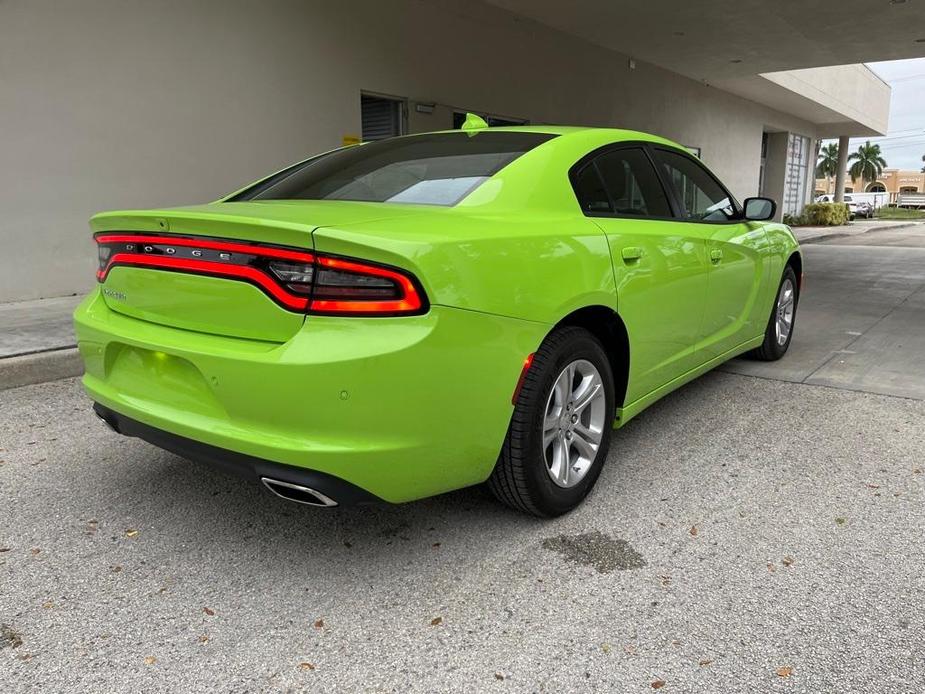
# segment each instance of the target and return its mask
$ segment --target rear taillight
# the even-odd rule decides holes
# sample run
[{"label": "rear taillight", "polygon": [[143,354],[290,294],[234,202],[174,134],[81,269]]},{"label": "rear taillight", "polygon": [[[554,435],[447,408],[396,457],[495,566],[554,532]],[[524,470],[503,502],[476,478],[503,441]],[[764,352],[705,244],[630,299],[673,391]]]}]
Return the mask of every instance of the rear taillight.
[{"label": "rear taillight", "polygon": [[189,237],[153,236],[138,234],[101,234],[95,237],[99,247],[98,280],[103,283],[113,267],[125,265],[205,275],[245,281],[257,286],[282,306],[290,310],[319,314],[367,316],[404,315],[422,313],[428,309],[424,292],[413,277],[401,270],[359,260],[315,254],[293,249],[247,243]]},{"label": "rear taillight", "polygon": [[284,261],[270,261],[268,266],[272,274],[291,291],[297,294],[310,296],[309,312],[332,314],[398,314],[419,312],[423,306],[422,295],[411,278],[400,271],[344,258],[316,255],[312,263],[297,264]]}]

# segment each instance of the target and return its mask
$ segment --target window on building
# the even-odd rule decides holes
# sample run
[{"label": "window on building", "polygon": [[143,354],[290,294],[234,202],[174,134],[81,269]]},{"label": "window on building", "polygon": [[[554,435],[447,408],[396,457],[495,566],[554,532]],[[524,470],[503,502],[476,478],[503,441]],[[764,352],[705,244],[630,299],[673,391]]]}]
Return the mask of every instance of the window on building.
[{"label": "window on building", "polygon": [[361,109],[362,137],[363,141],[372,141],[399,136],[405,133],[405,121],[406,101],[403,99],[365,94],[361,94]]},{"label": "window on building", "polygon": [[903,194],[918,193],[918,186],[903,186],[899,188],[899,193]]},{"label": "window on building", "polygon": [[884,192],[886,191],[885,187],[882,183],[878,182],[870,183],[867,188],[867,192]]},{"label": "window on building", "polygon": [[808,188],[809,138],[792,133],[788,135],[782,210],[786,214],[796,215],[800,213],[805,202]]},{"label": "window on building", "polygon": [[336,150],[307,161],[256,185],[234,197],[233,201],[263,199],[335,200],[442,205],[454,205],[479,185],[526,152],[555,137],[551,134],[501,131],[481,131],[473,135],[461,132],[435,133],[390,139]]},{"label": "window on building", "polygon": [[701,221],[726,221],[736,215],[738,207],[735,201],[706,169],[694,160],[681,154],[661,149],[656,151],[656,156],[674,187],[683,207],[682,214],[689,219]]},{"label": "window on building", "polygon": [[762,132],[760,155],[759,182],[758,190],[760,195],[765,196],[765,177],[767,160],[768,142],[768,132]]}]

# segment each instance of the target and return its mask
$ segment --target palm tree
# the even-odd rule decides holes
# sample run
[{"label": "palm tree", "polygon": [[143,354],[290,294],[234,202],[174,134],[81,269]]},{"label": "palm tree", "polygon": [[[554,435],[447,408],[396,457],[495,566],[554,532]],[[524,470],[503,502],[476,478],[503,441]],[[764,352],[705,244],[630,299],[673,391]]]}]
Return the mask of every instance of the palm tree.
[{"label": "palm tree", "polygon": [[838,162],[838,145],[835,143],[829,143],[820,149],[819,154],[820,159],[817,164],[816,171],[817,177],[829,179],[837,174]]},{"label": "palm tree", "polygon": [[[925,173],[925,166],[923,166],[921,172],[924,173]],[[922,158],[923,163],[925,163],[925,155],[923,155]]]},{"label": "palm tree", "polygon": [[888,165],[881,155],[880,145],[867,142],[863,145],[859,146],[857,152],[850,154],[847,160],[855,162],[849,167],[849,174],[853,182],[858,179],[870,181],[876,181],[882,174],[883,169]]}]

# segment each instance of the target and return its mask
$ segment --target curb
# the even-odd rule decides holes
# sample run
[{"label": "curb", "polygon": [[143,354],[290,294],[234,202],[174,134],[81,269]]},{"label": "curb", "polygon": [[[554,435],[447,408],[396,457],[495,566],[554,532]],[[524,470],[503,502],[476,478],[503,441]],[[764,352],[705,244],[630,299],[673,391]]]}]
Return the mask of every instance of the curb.
[{"label": "curb", "polygon": [[[802,245],[807,244],[820,243],[832,239],[847,238],[855,236],[860,236],[883,231],[893,231],[918,226],[919,223],[915,221],[909,222],[900,222],[879,228],[875,227],[870,228],[863,231],[853,232],[836,232],[828,234],[824,232],[814,236],[801,240],[796,232],[798,242]],[[799,227],[794,228],[799,230]]]},{"label": "curb", "polygon": [[0,359],[0,391],[40,383],[78,376],[83,374],[83,365],[78,349],[74,347],[9,357]]}]

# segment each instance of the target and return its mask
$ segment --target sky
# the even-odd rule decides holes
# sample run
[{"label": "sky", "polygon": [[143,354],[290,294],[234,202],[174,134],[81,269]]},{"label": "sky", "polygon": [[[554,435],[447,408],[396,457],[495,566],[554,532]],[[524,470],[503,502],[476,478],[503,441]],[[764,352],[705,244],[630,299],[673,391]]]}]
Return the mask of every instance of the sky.
[{"label": "sky", "polygon": [[849,152],[853,152],[867,140],[880,144],[883,157],[890,168],[895,168],[918,171],[925,165],[921,158],[925,153],[925,58],[869,63],[869,67],[892,87],[888,132],[885,137],[855,138],[850,139]]}]

